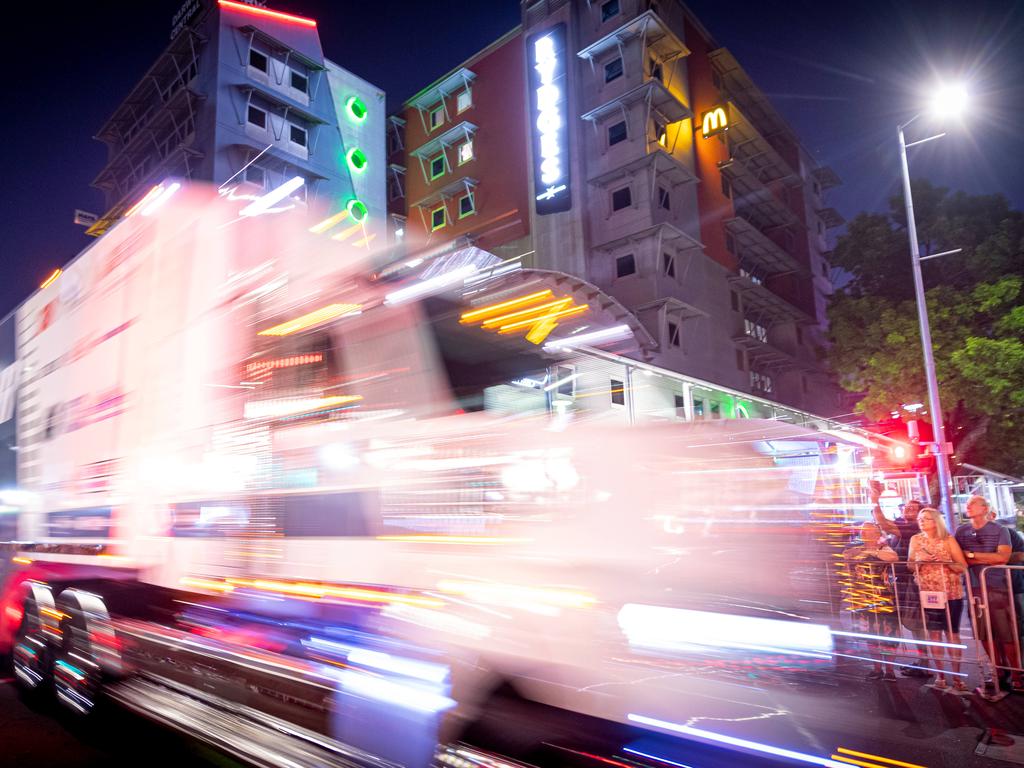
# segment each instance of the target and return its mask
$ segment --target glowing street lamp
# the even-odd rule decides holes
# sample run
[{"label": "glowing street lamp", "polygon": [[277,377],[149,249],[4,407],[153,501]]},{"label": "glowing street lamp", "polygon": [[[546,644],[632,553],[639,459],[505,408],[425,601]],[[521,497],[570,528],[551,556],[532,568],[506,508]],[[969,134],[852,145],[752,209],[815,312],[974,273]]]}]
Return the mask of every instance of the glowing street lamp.
[{"label": "glowing street lamp", "polygon": [[[956,526],[950,497],[951,475],[948,456],[950,452],[946,439],[936,373],[926,301],[920,264],[921,260],[957,253],[959,249],[928,255],[921,259],[915,221],[908,163],[906,149],[942,137],[945,132],[906,144],[903,130],[920,117],[920,113],[898,127],[898,134],[905,205],[916,300],[928,394],[928,404],[932,415],[934,451],[939,482],[940,505],[952,531]],[[966,88],[959,84],[949,84],[937,89],[931,103],[931,113],[934,117],[945,119],[962,115],[968,105],[968,94]]]}]

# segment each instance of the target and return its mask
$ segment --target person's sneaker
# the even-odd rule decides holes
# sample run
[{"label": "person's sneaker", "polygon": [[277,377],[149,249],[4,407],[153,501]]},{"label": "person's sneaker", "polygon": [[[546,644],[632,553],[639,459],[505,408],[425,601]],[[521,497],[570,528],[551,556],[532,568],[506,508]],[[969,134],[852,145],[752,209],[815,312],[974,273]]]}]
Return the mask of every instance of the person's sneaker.
[{"label": "person's sneaker", "polygon": [[930,678],[932,675],[927,670],[911,666],[905,666],[900,669],[901,674],[908,677],[923,678]]}]

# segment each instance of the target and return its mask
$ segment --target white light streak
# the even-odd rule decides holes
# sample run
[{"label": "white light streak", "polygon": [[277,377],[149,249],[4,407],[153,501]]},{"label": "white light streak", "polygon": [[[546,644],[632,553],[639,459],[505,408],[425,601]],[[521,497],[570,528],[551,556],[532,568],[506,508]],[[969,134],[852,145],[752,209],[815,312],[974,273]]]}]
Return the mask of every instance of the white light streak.
[{"label": "white light streak", "polygon": [[477,271],[477,267],[473,265],[467,265],[462,267],[392,292],[385,297],[384,301],[386,305],[393,306],[424,297],[441,291],[466,279]]},{"label": "white light streak", "polygon": [[241,210],[239,215],[245,217],[256,216],[267,212],[273,206],[287,197],[305,184],[305,179],[300,176],[296,176],[281,185],[260,197]]},{"label": "white light streak", "polygon": [[140,212],[143,217],[149,217],[165,204],[181,187],[180,183],[175,182],[171,184],[165,189],[154,199],[145,206]]},{"label": "white light streak", "polygon": [[629,336],[631,331],[628,325],[622,324],[616,326],[578,335],[567,337],[546,343],[543,347],[544,351],[548,352],[596,343],[602,343],[621,339]]}]

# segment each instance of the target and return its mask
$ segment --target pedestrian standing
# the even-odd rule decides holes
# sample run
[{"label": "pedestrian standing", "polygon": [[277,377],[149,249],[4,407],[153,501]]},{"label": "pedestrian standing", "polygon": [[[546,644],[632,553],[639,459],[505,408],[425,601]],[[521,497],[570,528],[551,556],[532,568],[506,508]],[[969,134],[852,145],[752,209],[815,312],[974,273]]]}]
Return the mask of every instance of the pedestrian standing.
[{"label": "pedestrian standing", "polygon": [[921,531],[911,539],[908,558],[921,594],[931,597],[924,610],[926,627],[932,641],[938,675],[935,686],[942,691],[948,687],[942,664],[944,631],[949,645],[950,664],[954,690],[966,693],[967,687],[961,675],[961,651],[952,645],[960,645],[959,629],[961,622],[964,594],[963,575],[967,568],[966,560],[955,538],[950,534],[940,513],[935,508],[927,507],[920,511],[918,520]]},{"label": "pedestrian standing", "polygon": [[910,499],[904,504],[900,515],[890,520],[883,514],[880,504],[882,485],[873,481],[871,488],[872,513],[876,522],[883,532],[893,537],[898,563],[893,567],[895,578],[895,592],[897,601],[899,621],[918,643],[907,644],[911,663],[900,668],[901,674],[913,677],[928,678],[931,674],[925,669],[928,659],[925,650],[926,632],[923,625],[917,585],[914,581],[913,574],[906,565],[911,539],[920,532],[918,516],[923,504],[916,499]]},{"label": "pedestrian standing", "polygon": [[[889,565],[898,559],[889,536],[884,535],[877,524],[865,521],[860,528],[861,540],[846,549],[842,555],[848,568],[848,585],[844,592],[844,604],[853,613],[856,624],[861,631],[876,637],[898,637],[898,627],[895,614],[895,597],[890,576]],[[876,640],[868,643],[874,655],[873,670],[867,674],[867,680],[879,680],[895,681],[896,677],[891,665],[884,657],[892,653],[891,644]]]},{"label": "pedestrian standing", "polygon": [[989,520],[989,506],[986,498],[974,495],[969,500],[965,511],[970,521],[958,526],[955,537],[965,556],[970,584],[974,600],[974,614],[976,622],[976,637],[989,654],[989,666],[983,670],[985,681],[979,692],[986,697],[997,697],[999,690],[990,667],[994,665],[1010,672],[1010,688],[1022,688],[1016,657],[1015,628],[1012,624],[1010,610],[1010,587],[1006,574],[998,569],[989,570],[985,579],[987,603],[984,598],[980,575],[983,568],[1008,564],[1011,554],[1011,538],[1007,529]]}]

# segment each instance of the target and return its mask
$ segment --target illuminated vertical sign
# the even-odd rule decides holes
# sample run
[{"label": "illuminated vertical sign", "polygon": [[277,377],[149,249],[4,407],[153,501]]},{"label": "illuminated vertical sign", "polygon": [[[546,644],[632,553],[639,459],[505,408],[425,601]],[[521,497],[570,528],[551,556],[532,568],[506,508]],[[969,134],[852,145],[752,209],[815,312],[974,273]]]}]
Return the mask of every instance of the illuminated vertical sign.
[{"label": "illuminated vertical sign", "polygon": [[729,121],[726,108],[722,106],[715,106],[703,113],[701,119],[702,133],[705,138],[727,131],[729,127]]},{"label": "illuminated vertical sign", "polygon": [[571,207],[571,194],[569,158],[566,35],[566,23],[560,23],[530,37],[527,44],[528,74],[531,102],[530,120],[533,137],[533,165],[536,199],[536,213],[540,215],[568,211]]}]

